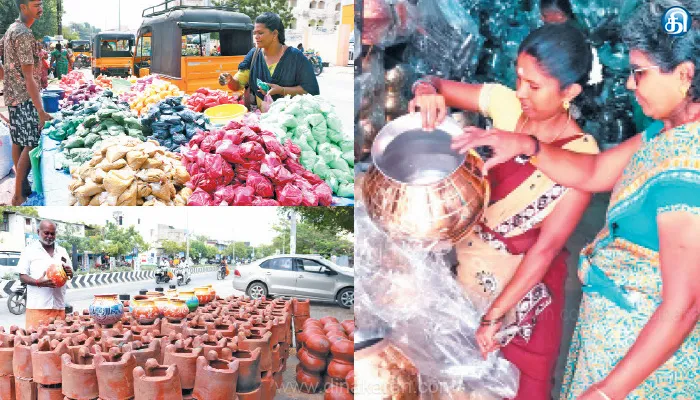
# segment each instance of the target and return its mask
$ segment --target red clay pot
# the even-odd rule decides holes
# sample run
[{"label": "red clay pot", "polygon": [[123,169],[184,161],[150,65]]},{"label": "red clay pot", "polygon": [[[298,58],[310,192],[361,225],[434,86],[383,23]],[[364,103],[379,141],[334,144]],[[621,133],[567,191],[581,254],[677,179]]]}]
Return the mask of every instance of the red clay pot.
[{"label": "red clay pot", "polygon": [[81,347],[75,359],[69,354],[64,354],[61,356],[62,364],[62,391],[65,396],[70,399],[94,399],[98,397],[99,393],[96,369],[93,363],[94,356],[90,353],[86,347]]},{"label": "red clay pot", "polygon": [[326,370],[327,364],[325,358],[320,358],[310,353],[303,347],[297,354],[300,363],[306,370],[310,372],[321,373]]},{"label": "red clay pot", "polygon": [[354,398],[353,394],[345,387],[334,385],[329,386],[331,387],[326,388],[324,395],[324,400],[350,400]]},{"label": "red clay pot", "polygon": [[348,373],[348,374],[345,379],[346,380],[346,384],[350,392],[354,392],[355,381],[354,380],[354,369]]},{"label": "red clay pot", "polygon": [[336,331],[340,333],[345,334],[345,331],[341,324],[340,324],[336,322],[330,322],[326,324],[323,327],[324,332],[328,333],[334,331]]},{"label": "red clay pot", "polygon": [[341,386],[345,386],[346,384],[345,380],[344,379],[340,379],[334,378],[326,374],[324,374],[323,376],[322,374],[323,382],[323,388],[327,388],[333,385]]},{"label": "red clay pot", "polygon": [[97,354],[93,357],[97,375],[99,391],[99,396],[101,400],[128,400],[134,397],[134,389],[133,370],[137,367],[134,355],[130,351],[123,354],[112,354],[111,361],[107,361],[102,354]]},{"label": "red clay pot", "polygon": [[16,400],[37,400],[38,384],[30,380],[19,379],[15,378],[15,386]]},{"label": "red clay pot", "polygon": [[[33,375],[31,345],[24,344],[22,340],[17,340],[16,338],[13,354],[13,374],[16,378],[25,379],[32,379]],[[30,341],[29,337],[26,341]]]},{"label": "red clay pot", "polygon": [[238,360],[226,361],[219,359],[215,351],[208,352],[206,357],[202,356],[198,357],[195,384],[193,394],[193,398],[199,400],[234,400],[236,396],[237,383],[240,363]]},{"label": "red clay pot", "polygon": [[10,375],[4,375],[0,377],[0,399],[5,399],[14,400],[16,397],[15,384],[15,380],[14,376]]},{"label": "red clay pot", "polygon": [[42,385],[53,385],[61,383],[61,355],[68,353],[68,349],[66,343],[59,341],[54,349],[51,348],[48,338],[42,338],[38,344],[31,345],[31,350],[33,377],[33,381]]},{"label": "red clay pot", "polygon": [[346,332],[347,333],[353,332],[355,329],[355,324],[353,320],[345,320],[340,323]]},{"label": "red clay pot", "polygon": [[222,359],[227,360],[237,359],[240,362],[237,386],[237,391],[239,394],[252,392],[258,389],[261,383],[261,376],[260,363],[261,351],[258,347],[252,351],[243,351],[231,352],[229,348],[222,349]]},{"label": "red clay pot", "polygon": [[131,352],[134,356],[137,366],[145,367],[147,360],[153,358],[157,360],[162,358],[161,349],[161,341],[155,340],[148,343],[143,343],[140,341],[136,341],[126,344],[123,348],[123,352]]},{"label": "red clay pot", "polygon": [[327,316],[320,319],[319,322],[324,326],[330,322],[337,323],[339,323],[338,319],[332,316]]},{"label": "red clay pot", "polygon": [[332,343],[330,350],[333,357],[334,358],[341,360],[347,363],[352,364],[354,360],[354,343],[349,340],[339,340]]},{"label": "red clay pot", "polygon": [[338,359],[332,358],[328,364],[327,373],[328,376],[342,382],[344,381],[348,374],[354,367],[354,365]]},{"label": "red clay pot", "polygon": [[255,349],[261,349],[261,356],[260,367],[261,371],[268,371],[272,368],[271,345],[270,341],[272,333],[267,331],[263,336],[253,336],[246,338],[242,335],[238,335],[239,341],[238,345],[240,349],[246,351],[252,351]]},{"label": "red clay pot", "polygon": [[296,298],[292,300],[293,316],[310,316],[310,301],[307,299],[296,299]]},{"label": "red clay pot", "polygon": [[304,347],[307,351],[313,355],[318,358],[325,358],[328,354],[330,350],[331,343],[325,335],[319,334],[306,334],[303,339]]},{"label": "red clay pot", "polygon": [[180,384],[181,378],[177,365],[159,365],[155,359],[151,359],[147,361],[145,368],[137,367],[133,370],[132,374],[134,383],[135,395],[134,400],[173,399],[182,399],[182,389]]},{"label": "red clay pot", "polygon": [[192,389],[194,388],[197,365],[197,359],[202,353],[202,348],[187,349],[185,343],[187,342],[178,341],[174,346],[173,344],[166,346],[164,354],[164,365],[177,365],[179,372],[180,381],[182,389]]},{"label": "red clay pot", "polygon": [[298,385],[299,390],[305,393],[315,393],[321,388],[322,380],[320,375],[315,373],[310,372],[306,370],[299,363],[296,368],[296,381]]}]

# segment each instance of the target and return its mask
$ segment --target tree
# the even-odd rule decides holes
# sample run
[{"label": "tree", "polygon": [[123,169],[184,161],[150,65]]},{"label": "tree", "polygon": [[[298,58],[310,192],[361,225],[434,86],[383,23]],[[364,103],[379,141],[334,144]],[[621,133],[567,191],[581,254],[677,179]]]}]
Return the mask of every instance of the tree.
[{"label": "tree", "polygon": [[291,209],[299,215],[303,221],[308,223],[320,230],[326,230],[337,231],[341,233],[354,233],[354,207],[281,207],[278,212],[280,216],[285,216]]},{"label": "tree", "polygon": [[4,221],[5,212],[15,212],[24,215],[39,218],[38,211],[36,207],[32,207],[10,206],[0,206],[0,222]]},{"label": "tree", "polygon": [[137,252],[147,249],[149,246],[135,229],[133,226],[126,228],[120,227],[113,223],[109,222],[104,230],[104,237],[107,241],[104,247],[104,252],[110,256],[114,257],[118,257],[131,254],[135,248]]},{"label": "tree", "polygon": [[180,252],[185,252],[185,244],[169,240],[163,240],[161,244],[162,249],[164,254],[170,257],[178,256]]},{"label": "tree", "polygon": [[258,16],[264,12],[272,12],[279,15],[285,28],[289,28],[294,18],[292,13],[292,9],[287,0],[221,0],[214,3],[218,6],[225,6],[247,15],[254,21]]},{"label": "tree", "polygon": [[77,32],[70,27],[65,27],[64,25],[62,34],[65,40],[71,41],[72,40],[76,40],[80,38],[78,32]]},{"label": "tree", "polygon": [[[297,224],[296,253],[301,254],[319,254],[325,257],[329,257],[332,255],[340,256],[344,255],[351,256],[354,251],[354,247],[353,242],[342,236],[335,230],[325,229],[321,229],[307,222],[303,221]],[[279,234],[273,239],[272,248],[289,253],[290,229],[290,225],[288,221],[284,220],[272,228]]]},{"label": "tree", "polygon": [[242,242],[234,242],[226,247],[223,255],[227,257],[233,255],[235,248],[235,257],[241,259],[246,259],[251,257],[254,248]]},{"label": "tree", "polygon": [[[41,18],[34,23],[31,28],[36,39],[41,39],[45,36],[56,36],[58,31],[57,10],[57,0],[43,0],[43,6],[44,12]],[[12,23],[17,19],[19,12],[16,6],[15,0],[0,0],[0,34],[3,34]]]}]

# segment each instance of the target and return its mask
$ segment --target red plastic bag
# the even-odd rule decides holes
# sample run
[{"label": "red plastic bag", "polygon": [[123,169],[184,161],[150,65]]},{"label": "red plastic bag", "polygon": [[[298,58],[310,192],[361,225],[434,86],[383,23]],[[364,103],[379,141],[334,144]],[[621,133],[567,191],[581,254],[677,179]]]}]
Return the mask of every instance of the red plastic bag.
[{"label": "red plastic bag", "polygon": [[258,197],[256,197],[252,204],[254,206],[279,206],[280,204],[277,200],[271,199],[266,199]]},{"label": "red plastic bag", "polygon": [[314,186],[301,176],[295,175],[295,177],[293,181],[293,184],[304,191],[308,190],[309,191],[313,191]]},{"label": "red plastic bag", "polygon": [[261,144],[253,141],[244,143],[240,146],[243,157],[247,160],[256,161],[262,161],[265,157],[265,153],[264,149]]},{"label": "red plastic bag", "polygon": [[243,126],[240,122],[236,121],[230,121],[225,127],[226,130],[234,130],[239,129]]},{"label": "red plastic bag", "polygon": [[302,204],[302,191],[290,183],[288,183],[281,189],[277,188],[277,198],[281,206],[298,206]]},{"label": "red plastic bag", "polygon": [[232,204],[234,202],[235,192],[235,188],[239,186],[226,186],[218,188],[214,194],[214,202],[221,203],[219,202],[224,201],[228,204]]},{"label": "red plastic bag", "polygon": [[208,153],[203,152],[205,151],[199,150],[196,157],[196,162],[200,167],[204,167],[206,164],[206,157]]},{"label": "red plastic bag", "polygon": [[192,194],[188,200],[187,206],[208,206],[213,199],[208,193],[198,187]]},{"label": "red plastic bag", "polygon": [[192,189],[200,188],[205,191],[209,193],[213,193],[217,188],[217,186],[222,186],[217,184],[217,180],[208,178],[206,174],[201,173],[196,175],[192,176],[191,180],[186,185]]},{"label": "red plastic bag", "polygon": [[232,143],[231,140],[223,139],[225,140],[221,141],[216,149],[216,154],[220,155],[228,162],[234,164],[243,164],[245,161],[241,153],[240,147]]},{"label": "red plastic bag", "polygon": [[319,204],[321,206],[331,206],[333,199],[332,200],[333,195],[332,190],[328,184],[323,182],[314,186],[314,192],[318,198]]},{"label": "red plastic bag", "polygon": [[279,156],[280,160],[285,160],[288,156],[287,151],[279,142],[274,136],[261,135],[263,142],[268,153],[274,153]]},{"label": "red plastic bag", "polygon": [[189,143],[190,147],[192,147],[195,145],[200,145],[206,136],[205,134],[201,133],[196,133],[192,138]]},{"label": "red plastic bag", "polygon": [[233,206],[247,206],[251,205],[254,198],[254,189],[249,187],[243,186],[239,186],[233,191],[235,192]]},{"label": "red plastic bag", "polygon": [[241,129],[242,135],[244,142],[252,142],[250,141],[256,142],[261,144],[263,143],[261,138],[259,134],[254,131],[248,126],[243,126]]},{"label": "red plastic bag", "polygon": [[318,205],[318,198],[315,193],[311,190],[302,190],[302,206],[304,206],[313,207]]},{"label": "red plastic bag", "polygon": [[291,139],[287,139],[285,143],[285,147],[290,153],[295,155],[300,156],[302,151],[300,147],[292,142]]},{"label": "red plastic bag", "polygon": [[272,184],[267,178],[263,176],[259,173],[255,171],[248,171],[246,186],[254,189],[255,195],[265,198],[272,198],[274,195],[274,189]]},{"label": "red plastic bag", "polygon": [[261,129],[259,125],[255,124],[251,124],[247,126],[254,132],[257,133],[261,133],[262,130]]},{"label": "red plastic bag", "polygon": [[326,182],[317,175],[309,171],[305,171],[301,176],[312,184],[315,185],[321,184]]},{"label": "red plastic bag", "polygon": [[303,174],[308,171],[297,161],[292,158],[287,158],[284,163],[290,171],[294,174],[299,175],[303,177]]},{"label": "red plastic bag", "polygon": [[215,180],[219,182],[219,186],[229,184],[233,180],[234,176],[234,172],[230,164],[220,155],[216,154],[208,157],[207,168],[207,177],[210,179]]},{"label": "red plastic bag", "polygon": [[263,164],[267,164],[269,168],[275,168],[281,165],[283,165],[281,158],[275,153],[268,153],[270,154],[266,154],[262,162]]},{"label": "red plastic bag", "polygon": [[233,144],[238,145],[239,145],[243,142],[242,133],[238,130],[227,130],[223,136],[223,140],[230,140]]},{"label": "red plastic bag", "polygon": [[210,134],[210,135],[203,139],[201,143],[201,150],[207,153],[211,153],[215,148],[215,145],[218,139],[217,136]]}]

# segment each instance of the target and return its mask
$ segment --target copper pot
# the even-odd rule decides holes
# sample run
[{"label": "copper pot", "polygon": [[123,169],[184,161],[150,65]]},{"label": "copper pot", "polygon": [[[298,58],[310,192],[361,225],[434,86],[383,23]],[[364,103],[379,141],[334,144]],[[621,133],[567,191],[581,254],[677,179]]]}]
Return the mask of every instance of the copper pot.
[{"label": "copper pot", "polygon": [[476,153],[461,154],[451,149],[452,138],[462,132],[459,125],[449,116],[434,132],[424,132],[421,127],[421,115],[417,113],[403,116],[386,125],[379,133],[373,144],[371,152],[373,164],[362,181],[362,195],[369,217],[382,229],[395,239],[423,242],[449,241],[456,242],[466,235],[477,221],[481,219],[489,198],[489,187],[481,172],[482,161]]}]

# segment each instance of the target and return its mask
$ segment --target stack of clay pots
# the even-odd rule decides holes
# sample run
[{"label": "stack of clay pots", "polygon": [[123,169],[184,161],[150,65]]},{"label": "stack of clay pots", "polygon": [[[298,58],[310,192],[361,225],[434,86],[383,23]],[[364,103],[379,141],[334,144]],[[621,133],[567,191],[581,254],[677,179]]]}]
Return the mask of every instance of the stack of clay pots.
[{"label": "stack of clay pots", "polygon": [[273,399],[282,382],[282,374],[286,366],[292,332],[292,302],[279,299],[271,301],[232,296],[225,299],[213,295],[206,297],[202,294],[199,307],[180,318],[177,309],[165,308],[150,322],[148,313],[137,313],[155,305],[153,301],[132,300],[130,305],[121,299],[125,311],[118,322],[108,326],[98,324],[88,312],[70,314],[64,319],[52,319],[35,330],[27,331],[13,326],[8,334],[0,326],[0,399],[39,399],[80,400],[85,399],[142,400],[155,398],[213,400],[235,399],[250,400]]},{"label": "stack of clay pots", "polygon": [[349,320],[343,321],[342,325],[335,317],[326,317],[319,320],[313,319],[306,320],[298,337],[301,347],[297,354],[299,362],[297,369],[296,379],[301,391],[312,393],[318,391],[322,386],[325,390],[325,399],[346,399],[354,397],[351,392],[354,382],[353,360],[354,350],[354,344],[351,338],[354,334],[354,322]]},{"label": "stack of clay pots", "polygon": [[310,317],[310,301],[307,299],[296,299],[296,298],[292,300],[292,306],[294,323],[294,327],[295,339],[297,351],[301,348],[301,344],[299,341],[298,335],[302,332],[304,324]]}]

